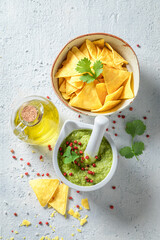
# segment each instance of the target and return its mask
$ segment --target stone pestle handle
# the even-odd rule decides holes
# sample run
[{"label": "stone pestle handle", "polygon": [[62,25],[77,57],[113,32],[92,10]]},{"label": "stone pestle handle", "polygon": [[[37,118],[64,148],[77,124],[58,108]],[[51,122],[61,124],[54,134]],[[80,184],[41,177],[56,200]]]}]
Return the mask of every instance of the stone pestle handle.
[{"label": "stone pestle handle", "polygon": [[89,141],[84,153],[84,156],[88,156],[87,155],[89,156],[88,162],[86,158],[85,162],[89,164],[95,162],[95,156],[98,154],[100,145],[105,132],[107,127],[108,127],[109,123],[109,119],[107,117],[101,116],[97,116],[94,121],[94,124],[91,136],[90,137]]}]

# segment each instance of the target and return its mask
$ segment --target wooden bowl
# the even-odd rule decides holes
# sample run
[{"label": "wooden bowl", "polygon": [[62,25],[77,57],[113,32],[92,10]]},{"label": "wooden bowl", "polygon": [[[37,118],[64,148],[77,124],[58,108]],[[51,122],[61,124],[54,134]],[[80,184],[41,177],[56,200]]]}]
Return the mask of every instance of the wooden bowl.
[{"label": "wooden bowl", "polygon": [[[140,76],[139,63],[136,55],[134,51],[128,43],[127,43],[122,39],[116,36],[110,34],[104,33],[90,33],[92,34],[88,34],[80,36],[79,36],[70,41],[65,45],[56,58],[54,62],[52,67],[51,74],[52,85],[55,92],[59,99],[69,108],[74,111],[75,111],[80,114],[83,114],[91,116],[96,116],[100,114],[105,115],[110,115],[118,111],[121,111],[130,105],[136,97],[138,93]],[[134,82],[134,98],[125,100],[122,100],[122,101],[119,105],[112,109],[108,112],[104,113],[95,113],[70,106],[67,101],[63,98],[58,88],[58,79],[54,77],[56,73],[59,68],[60,68],[62,63],[66,58],[68,51],[74,46],[80,47],[85,40],[88,39],[92,41],[100,39],[102,38],[108,43],[125,59],[130,63],[127,66],[128,70],[132,72],[133,72]]]}]

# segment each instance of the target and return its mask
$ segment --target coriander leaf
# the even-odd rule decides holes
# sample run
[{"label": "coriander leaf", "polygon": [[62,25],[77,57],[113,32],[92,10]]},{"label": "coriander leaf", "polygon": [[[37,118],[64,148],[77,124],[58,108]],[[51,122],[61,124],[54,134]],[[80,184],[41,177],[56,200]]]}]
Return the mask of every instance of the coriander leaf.
[{"label": "coriander leaf", "polygon": [[129,146],[121,148],[119,152],[120,152],[121,156],[124,156],[126,158],[131,158],[135,155],[134,154],[131,148],[132,147],[127,147]]},{"label": "coriander leaf", "polygon": [[85,82],[89,83],[94,81],[95,79],[95,78],[87,73],[85,74],[81,76],[80,77],[80,81],[81,79],[84,83]]},{"label": "coriander leaf", "polygon": [[97,78],[103,71],[103,65],[101,61],[99,60],[98,60],[94,63],[93,68],[93,69],[95,73],[95,78]]},{"label": "coriander leaf", "polygon": [[65,158],[63,160],[64,163],[67,164],[72,162],[78,158],[80,157],[73,151],[71,151],[71,147],[69,145],[66,149],[66,150],[63,155]]},{"label": "coriander leaf", "polygon": [[91,66],[91,62],[88,58],[84,57],[86,58],[80,60],[77,65],[76,70],[77,71],[80,73],[85,73],[89,72],[89,73],[93,74],[91,70],[90,64]]},{"label": "coriander leaf", "polygon": [[141,120],[135,120],[131,122],[128,122],[126,125],[126,129],[125,129],[127,133],[131,135],[133,137],[136,135],[142,135],[146,129],[146,126],[144,124]]},{"label": "coriander leaf", "polygon": [[144,149],[144,143],[142,142],[134,142],[133,146],[132,144],[132,148],[133,150],[135,155],[137,155],[137,156],[142,154]]}]

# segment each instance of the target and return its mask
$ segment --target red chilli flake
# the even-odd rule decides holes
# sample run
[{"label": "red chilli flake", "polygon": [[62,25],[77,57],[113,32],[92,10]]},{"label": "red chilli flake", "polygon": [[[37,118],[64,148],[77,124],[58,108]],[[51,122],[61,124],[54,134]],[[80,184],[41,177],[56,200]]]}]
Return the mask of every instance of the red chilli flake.
[{"label": "red chilli flake", "polygon": [[130,107],[129,110],[132,111],[133,111],[133,107]]},{"label": "red chilli flake", "polygon": [[118,115],[118,118],[121,118],[121,115]]},{"label": "red chilli flake", "polygon": [[94,163],[91,165],[94,167],[96,167],[96,164]]},{"label": "red chilli flake", "polygon": [[105,130],[108,131],[108,128]]},{"label": "red chilli flake", "polygon": [[81,170],[84,171],[85,170],[82,166]]},{"label": "red chilli flake", "polygon": [[116,134],[115,132],[115,136],[118,136],[117,132]]},{"label": "red chilli flake", "polygon": [[146,137],[149,138],[151,136],[147,134]]},{"label": "red chilli flake", "polygon": [[29,175],[28,172],[25,172],[25,175],[28,176]]},{"label": "red chilli flake", "polygon": [[117,123],[115,122],[117,121],[113,121],[113,124]]},{"label": "red chilli flake", "polygon": [[60,152],[61,157],[63,154],[63,152]]},{"label": "red chilli flake", "polygon": [[40,173],[37,173],[37,176],[40,176]]},{"label": "red chilli flake", "polygon": [[44,174],[41,175],[44,176]]},{"label": "red chilli flake", "polygon": [[95,159],[98,159],[98,156],[95,156]]},{"label": "red chilli flake", "polygon": [[115,188],[116,190],[116,186],[112,186],[113,191]]},{"label": "red chilli flake", "polygon": [[12,157],[13,159],[17,159],[16,156],[13,155]]},{"label": "red chilli flake", "polygon": [[39,158],[42,159],[43,157],[41,154]]},{"label": "red chilli flake", "polygon": [[17,213],[14,213],[14,216],[17,216]]},{"label": "red chilli flake", "polygon": [[78,115],[78,118],[82,117],[80,116],[82,115]]},{"label": "red chilli flake", "polygon": [[74,143],[77,144],[77,140],[74,140]]},{"label": "red chilli flake", "polygon": [[73,199],[70,195],[69,199],[72,200]]},{"label": "red chilli flake", "polygon": [[50,176],[50,174],[48,173],[46,173],[46,176]]},{"label": "red chilli flake", "polygon": [[80,142],[78,142],[78,145],[82,145],[82,143]]},{"label": "red chilli flake", "polygon": [[42,223],[43,222],[39,221],[39,224],[42,225]]},{"label": "red chilli flake", "polygon": [[112,128],[113,129],[115,129],[114,125]]},{"label": "red chilli flake", "polygon": [[88,154],[85,158],[88,159],[89,159],[89,158]]},{"label": "red chilli flake", "polygon": [[79,153],[82,154],[83,154],[83,151],[80,150]]},{"label": "red chilli flake", "polygon": [[93,180],[91,178],[90,182],[93,183]]},{"label": "red chilli flake", "polygon": [[44,224],[49,225],[49,223],[47,222]]},{"label": "red chilli flake", "polygon": [[45,98],[50,99],[50,97],[48,96]]},{"label": "red chilli flake", "polygon": [[123,120],[125,117],[125,115],[122,115]]},{"label": "red chilli flake", "polygon": [[14,153],[14,150],[12,149],[9,151],[12,153]]},{"label": "red chilli flake", "polygon": [[60,146],[59,151],[62,151],[62,148]]},{"label": "red chilli flake", "polygon": [[12,230],[11,232],[13,233],[15,231]]},{"label": "red chilli flake", "polygon": [[80,206],[78,205],[75,206],[78,208],[80,208]]},{"label": "red chilli flake", "polygon": [[64,172],[63,175],[66,176],[67,174],[68,173]]},{"label": "red chilli flake", "polygon": [[144,116],[143,119],[146,120],[147,118],[148,117]]},{"label": "red chilli flake", "polygon": [[80,193],[80,191],[75,191],[78,193]]},{"label": "red chilli flake", "polygon": [[72,171],[71,173],[69,173],[70,176],[74,176],[73,175]]},{"label": "red chilli flake", "polygon": [[141,46],[139,44],[135,45],[139,48],[141,48]]},{"label": "red chilli flake", "polygon": [[21,161],[23,161],[23,158],[20,158]]},{"label": "red chilli flake", "polygon": [[108,206],[111,207],[109,208],[113,210],[114,208],[114,206],[113,205]]},{"label": "red chilli flake", "polygon": [[69,145],[69,142],[67,140],[66,145]]},{"label": "red chilli flake", "polygon": [[29,167],[31,165],[28,161],[27,164]]}]

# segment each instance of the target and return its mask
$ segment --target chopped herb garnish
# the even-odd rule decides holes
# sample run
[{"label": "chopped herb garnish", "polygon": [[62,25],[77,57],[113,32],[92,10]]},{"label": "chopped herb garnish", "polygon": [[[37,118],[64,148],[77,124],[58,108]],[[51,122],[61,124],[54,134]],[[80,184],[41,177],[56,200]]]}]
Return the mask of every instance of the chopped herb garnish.
[{"label": "chopped herb garnish", "polygon": [[63,155],[64,159],[63,160],[65,164],[67,164],[73,162],[75,161],[73,160],[75,160],[80,157],[73,151],[71,151],[71,147],[69,146],[68,146],[65,151]]}]

